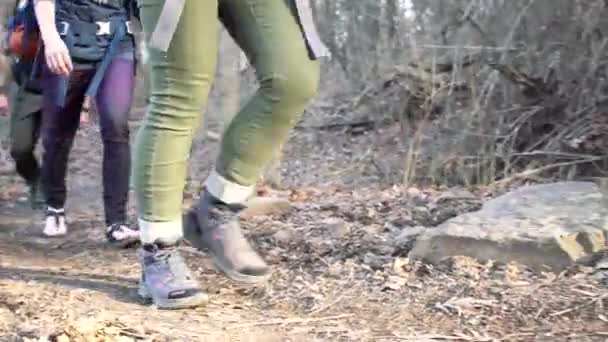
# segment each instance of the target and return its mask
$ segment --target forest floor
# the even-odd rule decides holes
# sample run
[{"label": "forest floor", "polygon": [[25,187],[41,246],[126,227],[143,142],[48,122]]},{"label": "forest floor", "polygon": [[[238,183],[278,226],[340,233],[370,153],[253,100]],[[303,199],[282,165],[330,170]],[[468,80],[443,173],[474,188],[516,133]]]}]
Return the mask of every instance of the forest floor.
[{"label": "forest floor", "polygon": [[[26,188],[5,164],[0,173],[0,341],[408,341],[608,341],[608,295],[605,287],[594,281],[584,267],[576,267],[559,274],[531,269],[515,264],[481,264],[468,258],[453,258],[434,266],[408,260],[406,255],[412,245],[397,238],[407,229],[429,229],[456,215],[479,208],[483,201],[494,194],[478,189],[448,189],[383,186],[360,160],[363,155],[382,153],[395,156],[395,145],[386,140],[370,152],[370,141],[378,141],[374,133],[353,135],[348,133],[297,131],[286,149],[281,171],[283,178],[282,190],[261,189],[262,194],[290,198],[292,206],[289,212],[276,217],[250,217],[243,223],[247,234],[275,270],[269,283],[254,287],[235,284],[218,274],[207,256],[184,246],[184,253],[210,298],[209,306],[193,310],[164,311],[140,302],[136,293],[140,270],[135,249],[118,250],[105,244],[101,217],[100,142],[95,125],[81,129],[72,155],[69,176],[69,203],[70,233],[63,239],[46,239],[41,236],[41,216],[24,205]],[[193,183],[206,176],[217,149],[217,143],[195,144]],[[186,193],[185,207],[197,195]]]}]

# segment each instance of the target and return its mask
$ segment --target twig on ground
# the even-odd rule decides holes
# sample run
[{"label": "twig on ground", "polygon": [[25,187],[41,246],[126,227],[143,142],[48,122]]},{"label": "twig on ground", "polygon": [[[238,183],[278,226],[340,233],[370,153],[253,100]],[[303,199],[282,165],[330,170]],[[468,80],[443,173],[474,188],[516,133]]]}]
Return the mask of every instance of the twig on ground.
[{"label": "twig on ground", "polygon": [[425,335],[409,336],[405,336],[395,335],[399,340],[406,341],[421,341],[419,342],[432,340],[443,341],[456,341],[479,342],[488,342],[493,340],[490,338],[486,338],[480,337],[482,338],[471,337],[463,335],[455,335],[451,336],[447,335]]},{"label": "twig on ground", "polygon": [[326,310],[327,309],[333,306],[342,300],[348,292],[346,290],[339,295],[332,301],[331,302],[316,309],[309,314],[311,316],[312,316]]},{"label": "twig on ground", "polygon": [[578,293],[589,297],[593,297],[594,298],[598,296],[598,294],[596,293],[591,292],[578,289],[572,289],[573,292],[577,292]]},{"label": "twig on ground", "polygon": [[[350,290],[345,291],[341,291],[341,293],[332,301],[320,307],[316,308],[309,313],[309,316],[312,316],[318,314],[323,311],[333,306],[342,300],[346,295],[347,294],[352,292],[361,285],[363,281],[360,281],[350,287]],[[351,274],[347,280],[347,283],[351,283],[353,274],[351,272]],[[329,266],[329,265],[325,260],[321,260],[324,262]]]},{"label": "twig on ground", "polygon": [[543,166],[538,168],[526,170],[515,174],[494,183],[494,185],[499,186],[504,185],[516,180],[525,179],[535,175],[552,169],[561,167],[574,165],[596,161],[604,159],[606,157],[594,157],[590,158],[586,158],[573,161],[557,163],[552,164]]},{"label": "twig on ground", "polygon": [[579,305],[574,307],[557,312],[551,314],[550,316],[553,317],[560,316],[580,309],[584,307],[588,306],[597,302],[605,299],[608,298],[608,292],[604,294],[590,300],[585,303]]},{"label": "twig on ground", "polygon": [[312,323],[326,321],[334,320],[338,320],[354,316],[354,314],[343,314],[339,315],[314,318],[300,318],[280,319],[270,320],[264,321],[252,322],[240,324],[236,324],[226,328],[231,330],[234,329],[238,329],[254,327],[262,326],[275,325],[300,324]]},{"label": "twig on ground", "polygon": [[533,333],[529,333],[518,333],[510,334],[499,339],[499,340],[504,341],[512,340],[514,338],[522,337],[526,337],[535,336],[535,334]]}]

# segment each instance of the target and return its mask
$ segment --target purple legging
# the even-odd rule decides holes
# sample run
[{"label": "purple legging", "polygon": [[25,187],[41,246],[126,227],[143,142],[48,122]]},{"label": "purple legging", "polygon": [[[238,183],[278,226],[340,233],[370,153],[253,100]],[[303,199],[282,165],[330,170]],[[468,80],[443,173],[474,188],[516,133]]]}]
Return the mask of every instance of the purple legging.
[{"label": "purple legging", "polygon": [[[97,106],[104,150],[103,155],[103,195],[106,224],[126,223],[130,168],[130,152],[128,118],[133,96],[135,69],[133,53],[125,53],[116,56],[109,66],[95,99]],[[42,128],[42,141],[44,149],[41,174],[47,205],[54,208],[63,208],[66,201],[66,178],[68,158],[79,124],[81,111],[86,91],[95,72],[93,67],[77,67],[70,76],[64,106],[60,107],[55,104],[55,91],[60,78],[52,73],[45,67],[43,70],[44,94]]]}]

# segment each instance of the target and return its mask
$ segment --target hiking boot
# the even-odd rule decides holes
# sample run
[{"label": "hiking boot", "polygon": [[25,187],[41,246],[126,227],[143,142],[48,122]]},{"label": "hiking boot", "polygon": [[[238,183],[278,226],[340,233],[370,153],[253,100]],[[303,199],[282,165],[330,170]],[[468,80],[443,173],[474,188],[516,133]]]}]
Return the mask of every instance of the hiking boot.
[{"label": "hiking boot", "polygon": [[217,268],[229,278],[244,283],[256,283],[269,279],[272,270],[251,246],[246,239],[241,229],[239,221],[239,211],[244,208],[222,203],[206,191],[204,191],[198,206],[188,213],[184,229],[185,236],[193,246],[209,253],[212,257]]},{"label": "hiking boot", "polygon": [[179,309],[199,306],[207,303],[208,297],[192,275],[189,268],[180,254],[176,246],[162,246],[158,244],[147,244],[142,247],[141,253],[142,275],[138,292],[139,296],[146,301],[150,301],[159,308],[164,309]]},{"label": "hiking boot", "polygon": [[45,215],[45,225],[43,230],[43,234],[48,237],[54,237],[63,236],[67,234],[67,227],[66,223],[65,212],[63,208],[57,209],[48,206]]},{"label": "hiking boot", "polygon": [[138,243],[140,238],[138,230],[130,228],[128,225],[124,224],[115,223],[107,227],[106,233],[106,237],[109,243],[118,247],[126,248],[135,244]]}]

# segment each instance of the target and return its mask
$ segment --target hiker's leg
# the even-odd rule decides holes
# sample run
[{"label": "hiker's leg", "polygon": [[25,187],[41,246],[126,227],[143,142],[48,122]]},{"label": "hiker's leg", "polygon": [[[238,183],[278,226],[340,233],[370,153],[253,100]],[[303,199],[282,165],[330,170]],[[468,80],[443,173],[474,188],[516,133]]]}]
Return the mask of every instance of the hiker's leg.
[{"label": "hiker's leg", "polygon": [[134,81],[134,58],[132,53],[125,53],[114,58],[107,71],[98,91],[96,100],[104,147],[103,158],[103,180],[105,217],[107,225],[127,223],[127,207],[129,187],[130,163],[131,163],[128,119],[133,97]]},{"label": "hiker's leg", "polygon": [[[200,121],[200,116],[207,98],[215,71],[218,40],[217,0],[187,0],[167,53],[149,48],[150,98],[148,109],[137,138],[135,151],[134,172],[142,247],[142,277],[139,290],[140,296],[153,301],[158,307],[174,309],[201,305],[207,301],[207,297],[194,277],[176,247],[183,235],[181,217],[182,194],[193,136]],[[149,38],[156,26],[165,0],[140,0],[140,12],[145,36]],[[168,5],[174,4],[178,1],[166,0]]]},{"label": "hiker's leg", "polygon": [[221,152],[215,169],[205,183],[205,187],[195,213],[191,213],[185,231],[189,240],[197,247],[208,251],[213,257],[217,267],[227,276],[240,282],[257,282],[267,279],[271,273],[271,269],[249,244],[240,228],[238,214],[247,199],[252,195],[254,185],[268,161],[275,156],[297,118],[316,91],[319,75],[318,64],[309,58],[304,38],[294,15],[285,1],[269,0],[220,0],[219,12],[222,21],[256,68],[260,88],[236,116],[224,133]]},{"label": "hiker's leg", "polygon": [[34,154],[39,132],[41,116],[40,110],[41,102],[41,96],[27,92],[21,87],[14,82],[10,87],[9,93],[10,113],[10,153],[15,162],[17,172],[30,186],[35,184],[38,180],[40,172],[38,163]]},{"label": "hiker's leg", "polygon": [[319,77],[319,62],[310,59],[303,35],[295,16],[295,8],[292,1],[262,0],[239,1],[235,0],[223,0],[220,4],[220,16],[233,37],[244,51],[255,68],[260,85],[259,89],[234,118],[224,134],[215,173],[211,174],[206,184],[210,192],[221,200],[228,203],[241,202],[249,196],[264,167],[278,153],[288,134],[307,104],[316,94]]},{"label": "hiker's leg", "polygon": [[43,115],[41,132],[44,151],[42,165],[42,182],[48,206],[56,209],[63,208],[66,200],[66,178],[68,158],[79,123],[79,118],[85,92],[91,76],[91,71],[76,71],[71,75],[64,106],[60,107],[56,105],[52,89],[57,89],[58,78],[47,70],[42,75],[44,82]]},{"label": "hiker's leg", "polygon": [[[142,243],[151,243],[158,240],[170,243],[180,239],[182,235],[181,210],[183,191],[192,141],[208,96],[215,72],[217,56],[218,39],[217,0],[199,1],[187,1],[168,51],[164,53],[154,48],[149,48],[150,104],[137,137],[134,156],[134,176],[138,205]],[[165,1],[159,0],[141,0],[140,5],[143,28],[146,37],[150,37],[156,26],[160,12]]]}]

